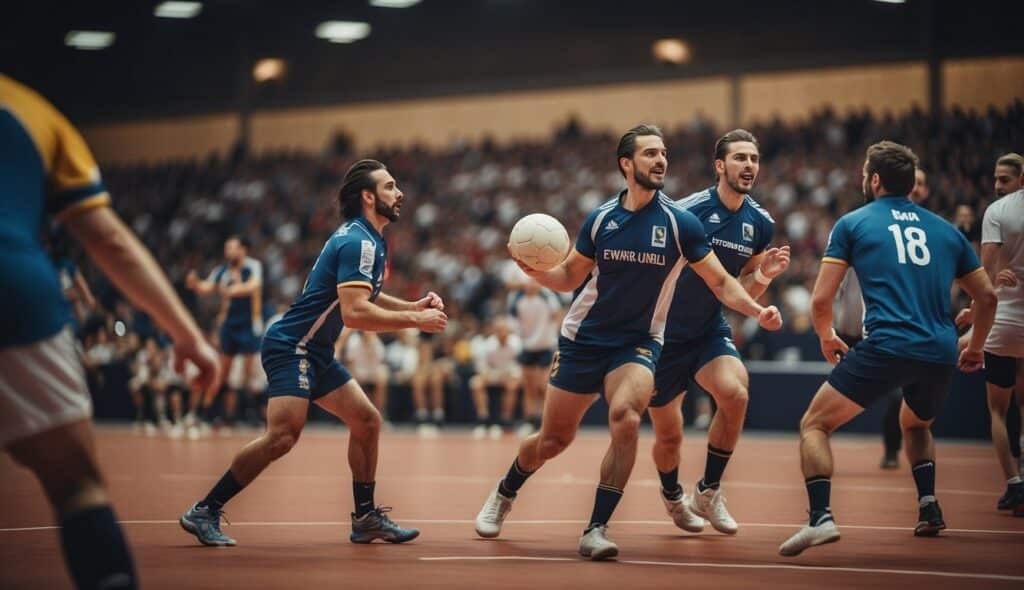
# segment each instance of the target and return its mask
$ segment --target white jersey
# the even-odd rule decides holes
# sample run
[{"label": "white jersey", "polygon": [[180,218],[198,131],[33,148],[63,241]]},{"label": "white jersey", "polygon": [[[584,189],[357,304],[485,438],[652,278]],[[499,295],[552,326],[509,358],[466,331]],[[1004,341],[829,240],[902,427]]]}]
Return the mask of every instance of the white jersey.
[{"label": "white jersey", "polygon": [[385,354],[384,346],[378,337],[368,335],[354,330],[345,343],[344,354],[345,363],[351,368],[357,366],[369,368],[379,366],[384,362]]},{"label": "white jersey", "polygon": [[1000,286],[996,288],[998,303],[994,324],[984,348],[997,355],[1024,358],[1024,189],[1001,198],[988,207],[984,215],[982,226],[982,244],[993,243],[1001,245],[996,267],[997,271],[1008,268],[1020,279],[1016,287]]},{"label": "white jersey", "polygon": [[553,350],[557,344],[558,326],[556,315],[562,306],[561,301],[555,293],[547,289],[541,289],[537,294],[529,295],[522,290],[513,291],[509,296],[509,314],[516,319],[523,350],[530,352]]},{"label": "white jersey", "polygon": [[477,373],[492,372],[504,372],[511,371],[518,367],[517,357],[522,349],[519,338],[511,333],[502,344],[495,335],[474,337],[471,342],[471,349],[475,368]]}]

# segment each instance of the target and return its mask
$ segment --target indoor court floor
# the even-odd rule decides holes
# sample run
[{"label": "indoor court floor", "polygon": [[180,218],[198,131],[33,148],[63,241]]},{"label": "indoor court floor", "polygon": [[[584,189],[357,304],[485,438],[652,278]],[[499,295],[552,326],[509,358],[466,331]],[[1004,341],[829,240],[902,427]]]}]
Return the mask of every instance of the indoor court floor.
[{"label": "indoor court floor", "polygon": [[[208,490],[255,431],[195,441],[140,436],[120,427],[98,428],[99,453],[117,512],[131,543],[143,588],[244,588],[248,590],[303,587],[402,588],[629,588],[780,588],[1024,588],[1024,520],[994,509],[1004,485],[994,455],[986,444],[939,441],[937,464],[938,495],[949,529],[936,539],[912,537],[917,514],[913,482],[905,463],[896,472],[878,469],[882,443],[877,438],[839,437],[834,444],[836,467],[831,504],[843,537],[838,543],[809,550],[795,559],[779,557],[776,549],[805,519],[806,499],[800,471],[796,435],[745,435],[723,479],[729,507],[742,528],[734,538],[714,532],[691,535],[672,526],[659,499],[657,475],[650,457],[651,433],[642,434],[634,475],[611,522],[610,533],[621,549],[617,562],[593,563],[576,554],[578,537],[591,510],[600,461],[607,444],[607,430],[585,430],[566,453],[552,461],[526,483],[498,540],[477,539],[472,519],[515,455],[518,439],[474,441],[466,430],[445,431],[439,439],[423,439],[408,431],[383,432],[375,498],[399,524],[420,528],[422,536],[407,545],[350,544],[351,479],[345,457],[347,435],[343,429],[309,429],[289,455],[277,462],[227,506],[225,531],[240,543],[234,548],[205,548],[178,527],[177,517]],[[36,481],[4,453],[0,467],[0,588],[69,588],[49,508]],[[696,434],[685,439],[681,479],[689,491],[702,472],[705,440]]]}]

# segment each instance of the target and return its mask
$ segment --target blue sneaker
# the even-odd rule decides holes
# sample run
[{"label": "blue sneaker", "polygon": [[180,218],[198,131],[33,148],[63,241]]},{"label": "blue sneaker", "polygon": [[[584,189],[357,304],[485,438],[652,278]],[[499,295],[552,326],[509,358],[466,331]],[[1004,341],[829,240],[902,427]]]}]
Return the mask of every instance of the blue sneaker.
[{"label": "blue sneaker", "polygon": [[401,543],[418,538],[419,530],[402,528],[387,517],[386,513],[391,511],[391,507],[383,507],[379,506],[361,517],[357,517],[352,512],[352,532],[350,536],[351,542],[363,544],[372,542],[376,538],[392,543]]},{"label": "blue sneaker", "polygon": [[184,530],[196,536],[201,543],[208,546],[234,546],[238,543],[233,539],[220,531],[220,520],[222,516],[222,511],[211,506],[202,506],[195,504],[179,518],[179,523]]}]

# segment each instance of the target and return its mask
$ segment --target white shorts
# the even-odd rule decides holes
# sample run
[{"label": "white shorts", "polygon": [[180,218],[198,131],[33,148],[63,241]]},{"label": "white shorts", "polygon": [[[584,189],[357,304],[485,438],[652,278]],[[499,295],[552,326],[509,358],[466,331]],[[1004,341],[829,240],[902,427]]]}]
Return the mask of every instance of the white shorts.
[{"label": "white shorts", "polygon": [[995,322],[985,343],[984,350],[997,355],[1002,356],[1018,358],[1024,358],[1024,329],[1018,326],[1002,322]]},{"label": "white shorts", "polygon": [[0,446],[5,448],[11,443],[67,424],[91,418],[92,407],[83,368],[76,353],[74,337],[70,328],[66,328],[55,336],[33,344],[0,349]]}]

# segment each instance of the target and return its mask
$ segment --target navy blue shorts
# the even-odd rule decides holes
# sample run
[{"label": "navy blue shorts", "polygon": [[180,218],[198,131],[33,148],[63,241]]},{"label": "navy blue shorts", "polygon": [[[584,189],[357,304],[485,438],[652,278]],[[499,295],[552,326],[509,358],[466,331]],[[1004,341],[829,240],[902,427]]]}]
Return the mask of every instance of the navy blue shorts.
[{"label": "navy blue shorts", "polygon": [[994,354],[986,351],[984,354],[984,359],[986,382],[1000,388],[1011,388],[1015,386],[1018,359],[1014,357],[1008,357]]},{"label": "navy blue shorts", "polygon": [[898,357],[878,350],[869,339],[860,342],[833,368],[827,380],[829,384],[850,400],[865,408],[878,399],[885,397],[892,390],[902,388],[904,401],[921,421],[934,419],[948,395],[955,370],[955,366]]},{"label": "navy blue shorts", "polygon": [[554,352],[548,349],[533,351],[521,351],[518,357],[518,362],[525,367],[535,367],[546,368],[550,366],[553,360]]},{"label": "navy blue shorts", "polygon": [[261,351],[261,336],[253,333],[251,327],[242,326],[238,327],[225,326],[221,327],[219,334],[220,344],[220,349],[224,355],[231,356],[253,354],[257,353]]},{"label": "navy blue shorts", "polygon": [[654,395],[649,405],[656,408],[665,406],[685,391],[700,369],[714,359],[721,356],[730,356],[740,359],[740,355],[732,340],[730,330],[717,330],[709,335],[683,343],[666,343],[657,366]]},{"label": "navy blue shorts", "polygon": [[572,393],[587,394],[604,392],[604,380],[609,373],[621,366],[630,363],[636,363],[646,367],[654,374],[662,346],[655,338],[646,338],[634,344],[617,348],[581,345],[560,336],[557,352],[552,363],[549,381],[551,385]]},{"label": "navy blue shorts", "polygon": [[261,362],[268,378],[267,397],[292,396],[316,400],[340,387],[352,379],[351,375],[337,360],[330,356],[311,353],[297,353],[294,345],[264,338],[261,354]]}]

